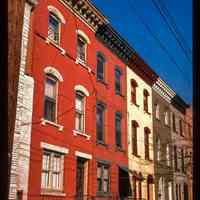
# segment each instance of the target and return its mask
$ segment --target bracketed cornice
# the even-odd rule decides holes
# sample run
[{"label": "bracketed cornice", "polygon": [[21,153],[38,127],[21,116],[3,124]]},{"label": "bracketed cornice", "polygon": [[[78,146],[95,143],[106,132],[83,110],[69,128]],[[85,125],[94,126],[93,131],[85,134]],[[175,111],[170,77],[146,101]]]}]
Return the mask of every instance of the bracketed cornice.
[{"label": "bracketed cornice", "polygon": [[96,31],[99,26],[103,24],[108,23],[108,21],[105,16],[103,16],[100,12],[95,6],[91,4],[89,0],[58,0],[73,11],[80,17],[91,27],[93,31]]},{"label": "bracketed cornice", "polygon": [[115,54],[124,62],[127,64],[135,52],[125,40],[108,24],[104,24],[100,26],[99,26],[96,32],[96,37],[108,48]]}]

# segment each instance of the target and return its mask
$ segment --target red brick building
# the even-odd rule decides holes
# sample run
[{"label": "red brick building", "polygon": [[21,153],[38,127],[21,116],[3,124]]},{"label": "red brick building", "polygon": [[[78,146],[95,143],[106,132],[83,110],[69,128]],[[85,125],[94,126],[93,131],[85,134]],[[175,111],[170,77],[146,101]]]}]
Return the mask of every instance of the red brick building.
[{"label": "red brick building", "polygon": [[127,167],[128,163],[127,150],[127,122],[126,87],[126,62],[132,53],[125,41],[122,40],[112,28],[106,25],[108,23],[105,17],[88,1],[58,0],[39,1],[32,18],[28,58],[27,72],[34,80],[33,112],[32,121],[31,144],[28,199],[32,200],[47,199],[81,199],[85,196],[100,198],[115,197],[126,197],[129,191]]}]

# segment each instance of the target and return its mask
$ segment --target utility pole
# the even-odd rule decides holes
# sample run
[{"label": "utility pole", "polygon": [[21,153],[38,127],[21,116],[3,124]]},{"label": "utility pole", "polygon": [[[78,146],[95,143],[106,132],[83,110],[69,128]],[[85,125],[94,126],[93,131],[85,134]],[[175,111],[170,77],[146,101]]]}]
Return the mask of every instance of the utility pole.
[{"label": "utility pole", "polygon": [[199,190],[200,186],[200,52],[197,51],[200,49],[200,29],[199,31],[200,25],[200,13],[199,15],[200,7],[200,1],[198,0],[194,0],[193,3],[193,90],[194,88],[193,95],[193,146],[193,200],[199,200],[200,198],[200,194]]},{"label": "utility pole", "polygon": [[0,195],[6,195],[5,198],[6,199],[8,199],[8,193],[9,184],[10,176],[11,162],[12,148],[15,125],[16,115],[17,94],[18,86],[19,70],[20,66],[21,44],[22,33],[23,21],[24,12],[25,0],[8,0],[8,152],[4,152],[7,153],[8,161],[8,176],[5,172],[4,175],[8,180],[6,185],[8,185],[8,188],[5,188],[4,193]]}]

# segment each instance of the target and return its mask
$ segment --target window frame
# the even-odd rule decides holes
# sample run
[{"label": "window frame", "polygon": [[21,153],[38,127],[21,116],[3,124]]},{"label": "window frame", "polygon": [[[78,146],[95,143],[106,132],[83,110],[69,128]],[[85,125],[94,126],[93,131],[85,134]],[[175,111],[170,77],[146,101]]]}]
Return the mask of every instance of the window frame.
[{"label": "window frame", "polygon": [[137,105],[137,89],[138,85],[136,81],[133,79],[131,79],[131,102],[136,105]]},{"label": "window frame", "polygon": [[[75,95],[75,129],[76,131],[84,133],[85,131],[85,112],[86,100],[86,96],[82,91],[76,90]],[[77,128],[76,125],[76,118],[77,120],[76,114],[82,115],[81,116],[82,129]],[[82,99],[81,98],[82,109],[84,110],[80,111],[82,110],[77,110],[76,106],[77,96],[81,97]],[[80,121],[79,124],[80,126]],[[79,117],[78,119],[80,119]]]},{"label": "window frame", "polygon": [[[97,162],[97,193],[106,194],[108,194],[110,191],[110,166],[111,165],[107,164],[101,162]],[[106,180],[104,177],[104,169],[107,169],[108,174],[108,178]],[[105,179],[107,182],[107,191],[104,191],[104,183]],[[99,180],[101,180],[101,190],[99,190]],[[100,177],[98,177],[98,168],[100,168]]]},{"label": "window frame", "polygon": [[[83,63],[86,63],[87,61],[87,45],[88,45],[87,41],[82,35],[78,34],[77,35],[77,59]],[[84,58],[82,58],[82,55],[81,57],[79,50],[80,52],[79,47],[79,41],[80,41],[84,44],[83,49],[84,47]]]},{"label": "window frame", "polygon": [[[60,45],[61,37],[61,22],[60,18],[54,13],[55,12],[49,11],[48,22],[48,39],[52,41],[58,45]],[[57,31],[59,32],[55,33],[54,31],[54,34],[58,34],[57,38],[58,36],[58,39],[56,40],[51,38],[49,34],[50,21],[50,17],[54,18],[52,19],[56,21],[57,21],[58,25]]]},{"label": "window frame", "polygon": [[[105,67],[106,61],[105,57],[102,53],[98,52],[96,58],[97,63],[96,66],[96,77],[98,81],[102,81],[105,82]],[[99,61],[102,61],[102,66],[103,70],[102,68],[103,74],[102,72],[102,77],[99,77],[99,73],[98,68],[99,64],[98,66]]]},{"label": "window frame", "polygon": [[[118,95],[122,95],[122,81],[121,78],[122,80],[121,76],[122,78],[122,73],[121,69],[117,66],[115,69],[115,94]],[[117,76],[119,75],[119,77]],[[118,72],[118,75],[117,74]]]},{"label": "window frame", "polygon": [[[115,143],[118,148],[122,148],[122,116],[121,112],[115,112]],[[120,122],[120,130],[117,130],[117,122]]]},{"label": "window frame", "polygon": [[150,96],[148,91],[145,89],[143,91],[143,110],[147,113],[149,113],[149,96]]},{"label": "window frame", "polygon": [[[106,107],[103,103],[99,102],[97,102],[96,107],[96,132],[97,142],[104,143],[105,143],[105,117]],[[98,137],[98,132],[97,117],[97,109],[100,108],[102,112],[102,116],[103,114],[102,119],[103,117],[102,122],[102,139],[101,141]]]},{"label": "window frame", "polygon": [[160,107],[158,103],[156,103],[155,106],[155,116],[157,120],[160,120]]},{"label": "window frame", "polygon": [[149,139],[149,134],[151,133],[149,128],[145,127],[144,130],[144,139],[145,153],[145,160],[150,160],[150,147],[149,142],[150,144]]},{"label": "window frame", "polygon": [[[58,105],[57,107],[58,99],[58,84],[59,80],[53,75],[49,73],[48,73],[46,74],[45,75],[45,80],[44,95],[44,119],[51,122],[56,123],[58,123],[57,114],[57,109]],[[55,86],[54,90],[55,88],[55,99],[49,97],[45,94],[46,88],[47,80],[49,80],[55,83],[54,88]],[[55,105],[54,118],[53,120],[48,117],[45,116],[47,115],[46,112],[47,112],[46,109],[46,101],[50,101],[52,104],[52,101]]]},{"label": "window frame", "polygon": [[[49,192],[47,191],[54,192],[63,192],[64,185],[63,187],[64,179],[64,154],[59,152],[54,151],[46,149],[43,150],[42,158],[42,162],[41,177],[41,187],[42,191],[44,191]],[[49,178],[48,178],[49,180],[47,186],[43,183],[43,174],[45,170],[44,168],[43,170],[44,158],[44,154],[49,155],[49,166],[48,170],[49,176],[48,174]],[[60,168],[59,170],[58,181],[59,179],[58,184],[59,185],[58,187],[54,187],[53,184],[53,174],[55,174],[54,165],[54,159],[57,155],[59,158],[59,163],[60,161],[59,168]]]},{"label": "window frame", "polygon": [[139,127],[138,123],[134,120],[132,120],[132,127],[131,125],[132,131],[132,136],[131,134],[132,138],[131,136],[132,142],[132,154],[136,156],[138,156],[138,127]]}]

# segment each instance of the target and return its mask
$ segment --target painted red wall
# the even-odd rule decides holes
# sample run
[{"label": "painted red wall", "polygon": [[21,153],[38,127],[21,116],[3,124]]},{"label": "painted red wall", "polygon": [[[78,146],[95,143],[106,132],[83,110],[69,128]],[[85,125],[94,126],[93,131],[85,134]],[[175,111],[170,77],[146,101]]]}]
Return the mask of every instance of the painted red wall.
[{"label": "painted red wall", "polygon": [[[111,165],[110,171],[111,175],[111,193],[117,193],[118,189],[118,165],[127,166],[128,162],[127,153],[127,125],[126,86],[126,71],[125,64],[120,61],[113,53],[105,47],[95,38],[95,34],[90,28],[74,15],[57,0],[41,0],[34,11],[32,19],[32,34],[30,35],[32,43],[29,46],[29,51],[32,52],[32,56],[29,55],[29,61],[28,72],[34,79],[34,98],[32,127],[31,152],[29,186],[29,200],[50,199],[56,199],[56,197],[47,197],[40,195],[41,185],[42,149],[39,143],[44,142],[55,145],[68,148],[70,154],[66,154],[64,164],[64,193],[66,193],[66,197],[59,197],[59,199],[68,199],[76,193],[76,160],[75,151],[78,151],[90,154],[94,157],[89,161],[89,195],[96,195],[97,188],[96,163],[97,158],[110,161]],[[40,121],[43,117],[44,103],[44,84],[45,78],[44,67],[51,66],[57,69],[63,77],[64,81],[59,83],[58,94],[58,114],[59,116],[58,123],[64,126],[64,130],[59,132],[57,127],[50,125],[43,126]],[[76,55],[76,29],[84,31],[90,39],[91,43],[87,49],[87,62],[89,67],[96,73],[96,54],[99,50],[106,56],[106,85],[96,81],[95,73],[89,73],[87,69],[80,65],[75,63]],[[73,133],[75,117],[74,115],[75,91],[74,89],[75,85],[82,85],[89,91],[90,95],[86,100],[86,133],[92,136],[90,140],[86,140],[86,138],[81,136],[74,136]],[[58,9],[63,15],[67,24],[62,24],[61,31],[61,41],[60,45],[72,58],[61,54],[55,46],[45,43],[45,38],[47,38],[48,22],[48,5],[52,5]],[[106,120],[105,124],[106,134],[106,146],[96,144],[96,111],[95,107],[97,99],[103,101],[106,105]],[[116,150],[115,143],[115,114],[116,110],[122,112],[122,143],[124,152]],[[122,96],[115,95],[115,65],[119,66],[122,72]]]}]

